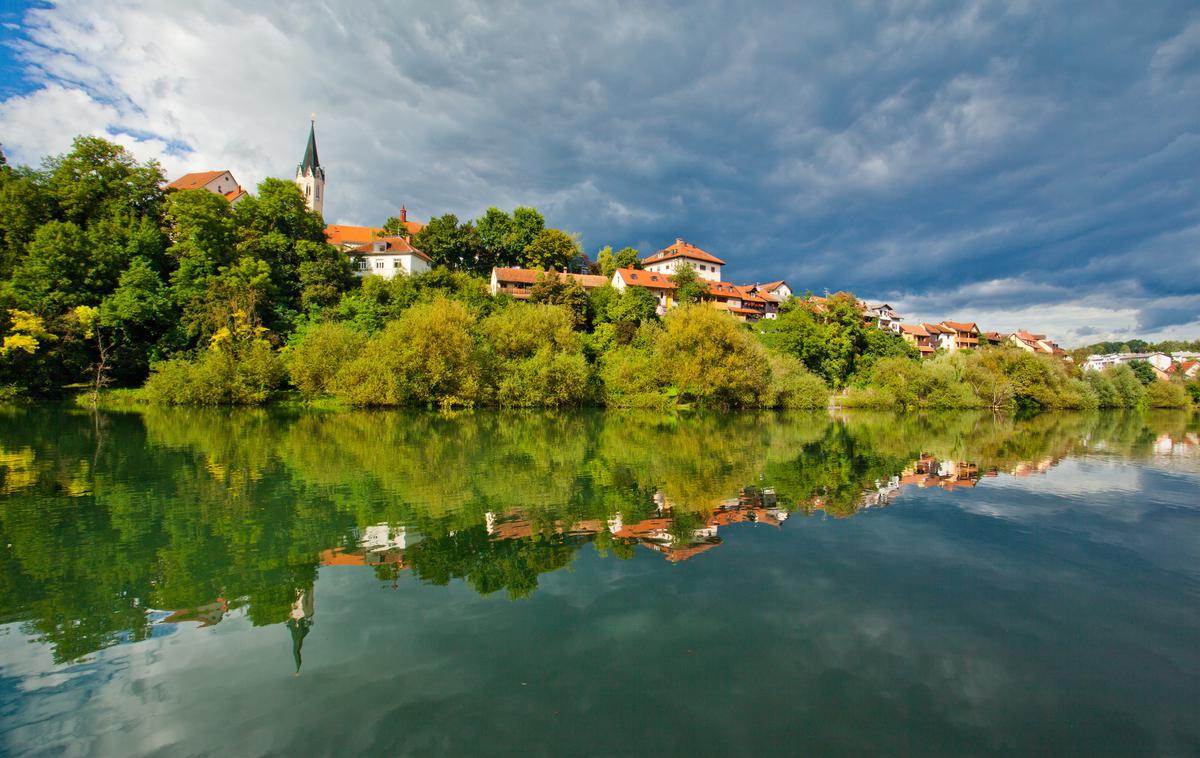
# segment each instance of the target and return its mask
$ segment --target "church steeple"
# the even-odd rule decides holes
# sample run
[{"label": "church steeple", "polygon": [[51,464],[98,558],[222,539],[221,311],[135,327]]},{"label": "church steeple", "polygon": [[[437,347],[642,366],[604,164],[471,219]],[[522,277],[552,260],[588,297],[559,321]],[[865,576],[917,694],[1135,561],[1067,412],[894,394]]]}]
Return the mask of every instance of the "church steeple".
[{"label": "church steeple", "polygon": [[310,124],[310,133],[303,158],[297,169],[295,180],[305,198],[308,208],[319,213],[323,213],[325,173],[319,161],[315,135],[315,114]]}]

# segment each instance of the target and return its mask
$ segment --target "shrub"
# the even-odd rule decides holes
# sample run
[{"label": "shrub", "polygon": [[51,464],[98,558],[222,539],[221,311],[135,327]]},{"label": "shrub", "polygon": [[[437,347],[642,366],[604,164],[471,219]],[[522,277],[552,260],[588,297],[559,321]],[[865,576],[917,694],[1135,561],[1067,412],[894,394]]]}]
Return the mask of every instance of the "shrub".
[{"label": "shrub", "polygon": [[173,359],[154,365],[144,390],[145,397],[150,403],[170,405],[233,405],[262,404],[284,380],[285,368],[278,355],[265,340],[254,340],[248,343],[232,347],[210,348],[193,361],[182,359]]},{"label": "shrub", "polygon": [[340,370],[360,355],[367,342],[366,336],[344,324],[335,322],[328,322],[313,326],[299,333],[285,352],[289,375],[292,383],[302,394],[313,395],[330,391],[334,380]]},{"label": "shrub", "polygon": [[655,358],[652,350],[634,344],[612,350],[601,358],[599,372],[603,404],[610,407],[663,407],[668,400],[655,368]]},{"label": "shrub", "polygon": [[1113,367],[1109,367],[1102,372],[1111,383],[1117,395],[1117,407],[1133,408],[1141,404],[1146,392],[1145,388],[1133,370],[1127,365],[1120,365]]},{"label": "shrub", "polygon": [[679,399],[730,406],[754,406],[766,390],[765,353],[757,340],[730,315],[703,304],[678,307],[665,317],[666,328],[656,345],[657,372],[677,389]]},{"label": "shrub", "polygon": [[778,408],[805,409],[817,409],[827,407],[829,398],[828,388],[820,377],[808,371],[798,359],[790,356],[773,354],[768,357],[769,381],[762,405]]},{"label": "shrub", "polygon": [[1188,393],[1182,384],[1166,381],[1156,381],[1146,387],[1145,404],[1151,408],[1181,408],[1188,406]]},{"label": "shrub", "polygon": [[438,297],[432,301],[411,307],[382,331],[370,339],[359,357],[342,368],[333,382],[333,392],[354,405],[413,405],[470,406],[481,399],[480,357],[472,332],[475,317],[463,304]]},{"label": "shrub", "polygon": [[591,394],[591,369],[583,354],[581,338],[573,330],[576,315],[566,306],[517,302],[485,319],[479,327],[488,354],[489,374],[495,381],[495,400],[499,405],[531,407],[557,407],[582,404]]}]

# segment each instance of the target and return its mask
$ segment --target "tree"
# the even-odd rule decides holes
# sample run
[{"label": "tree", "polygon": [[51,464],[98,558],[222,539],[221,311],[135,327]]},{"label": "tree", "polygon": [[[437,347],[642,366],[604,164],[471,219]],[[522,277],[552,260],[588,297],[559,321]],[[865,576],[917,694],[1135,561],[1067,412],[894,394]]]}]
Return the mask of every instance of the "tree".
[{"label": "tree", "polygon": [[556,271],[539,272],[530,293],[529,302],[559,305],[565,306],[572,315],[574,328],[584,330],[591,319],[591,300],[587,292],[579,282],[573,277],[559,275]]},{"label": "tree", "polygon": [[666,329],[656,344],[656,364],[658,373],[676,388],[678,399],[728,406],[753,406],[766,391],[768,374],[763,347],[731,316],[701,303],[674,309],[665,318]]},{"label": "tree", "polygon": [[674,298],[678,304],[691,304],[698,303],[708,295],[708,287],[700,278],[693,266],[684,264],[678,267],[669,278],[675,286]]},{"label": "tree", "polygon": [[597,263],[600,273],[610,279],[618,268],[641,268],[640,253],[636,248],[626,247],[614,253],[610,245],[600,250],[597,256]]},{"label": "tree", "polygon": [[390,216],[385,221],[377,235],[379,238],[390,237],[403,237],[408,238],[410,234],[407,223],[403,221],[397,216]]},{"label": "tree", "polygon": [[520,206],[513,211],[511,228],[505,239],[504,246],[506,259],[515,263],[524,261],[524,251],[545,228],[544,218],[535,208]]},{"label": "tree", "polygon": [[1144,386],[1149,386],[1154,382],[1158,380],[1152,366],[1146,361],[1140,360],[1130,361],[1129,365],[1137,378]]},{"label": "tree", "polygon": [[172,346],[172,336],[178,321],[178,312],[162,280],[146,258],[136,258],[122,275],[117,289],[102,302],[99,312],[99,327],[109,332],[113,345],[111,365],[112,376],[119,382],[130,383],[144,380],[148,372],[150,363],[165,356]]},{"label": "tree", "polygon": [[563,270],[578,253],[578,246],[573,238],[560,230],[556,229],[546,229],[539,233],[525,248],[523,252],[523,260],[526,267],[558,271]]},{"label": "tree", "polygon": [[457,271],[474,271],[479,273],[479,239],[471,222],[459,223],[456,214],[445,214],[432,220],[411,239],[412,245],[429,255],[435,264]]},{"label": "tree", "polygon": [[489,207],[474,224],[479,241],[480,255],[480,272],[496,267],[509,267],[517,265],[520,261],[519,250],[513,250],[511,245],[515,243],[513,218],[506,213],[494,207]]}]

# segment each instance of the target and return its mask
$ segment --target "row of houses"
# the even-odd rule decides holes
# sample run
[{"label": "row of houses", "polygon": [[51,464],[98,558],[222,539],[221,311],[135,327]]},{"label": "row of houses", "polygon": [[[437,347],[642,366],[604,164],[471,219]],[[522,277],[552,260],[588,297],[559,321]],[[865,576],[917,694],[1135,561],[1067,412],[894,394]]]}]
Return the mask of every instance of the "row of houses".
[{"label": "row of houses", "polygon": [[1158,379],[1168,380],[1177,375],[1190,379],[1200,378],[1200,353],[1185,351],[1171,352],[1125,352],[1106,354],[1094,354],[1089,356],[1082,365],[1083,369],[1089,371],[1101,371],[1110,367],[1138,362],[1144,362],[1150,365]]}]

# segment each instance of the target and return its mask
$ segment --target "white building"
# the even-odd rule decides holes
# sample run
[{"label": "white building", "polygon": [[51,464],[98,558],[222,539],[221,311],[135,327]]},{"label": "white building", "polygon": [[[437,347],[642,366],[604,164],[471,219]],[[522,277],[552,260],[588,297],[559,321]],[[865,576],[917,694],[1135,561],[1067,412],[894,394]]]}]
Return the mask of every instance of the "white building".
[{"label": "white building", "polygon": [[235,204],[247,194],[228,170],[188,173],[167,185],[168,189],[184,190],[203,189],[224,196],[231,204]]},{"label": "white building", "polygon": [[880,304],[867,305],[866,310],[866,315],[874,318],[878,328],[898,334],[900,333],[900,329],[902,318],[899,313],[892,308],[889,304],[882,303]]},{"label": "white building", "polygon": [[1144,361],[1161,371],[1167,371],[1174,361],[1171,356],[1161,352],[1151,353],[1119,353],[1090,355],[1083,364],[1083,370],[1099,371],[1111,366],[1126,364],[1136,361]]},{"label": "white building", "polygon": [[398,237],[378,238],[378,239],[350,250],[356,275],[361,277],[376,275],[389,280],[399,274],[410,275],[425,273],[431,269],[432,261],[425,253],[413,247],[406,238]]},{"label": "white building", "polygon": [[721,269],[725,265],[724,261],[697,247],[678,238],[674,244],[650,256],[643,261],[643,270],[669,276],[684,265],[692,266],[700,278],[710,281],[721,281]]},{"label": "white building", "polygon": [[308,208],[319,213],[323,213],[323,204],[325,192],[325,173],[319,162],[317,148],[315,142],[315,120],[310,125],[310,134],[302,162],[298,165],[295,177],[295,181],[304,197]]}]

